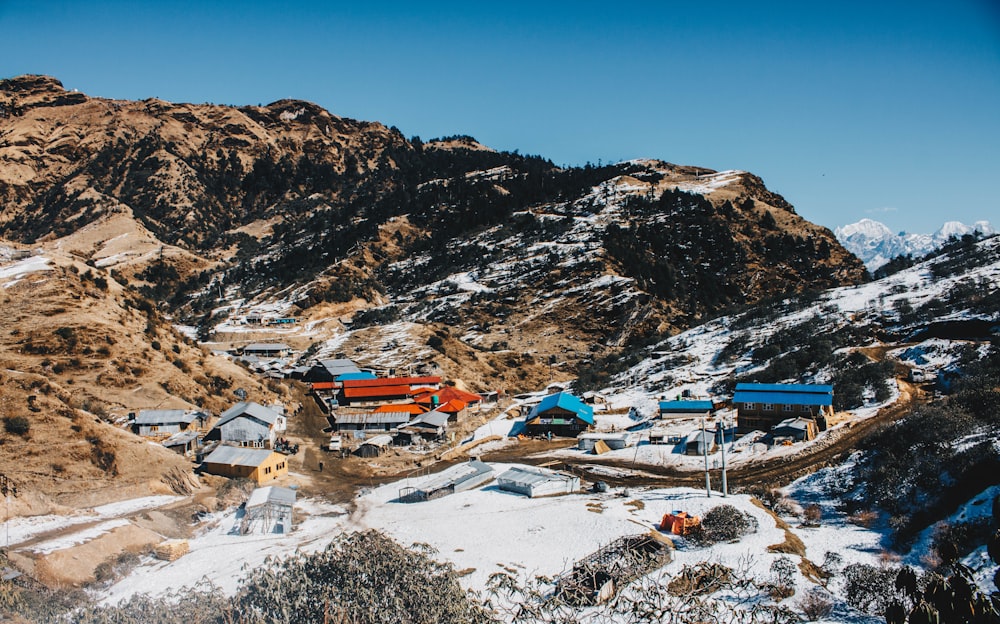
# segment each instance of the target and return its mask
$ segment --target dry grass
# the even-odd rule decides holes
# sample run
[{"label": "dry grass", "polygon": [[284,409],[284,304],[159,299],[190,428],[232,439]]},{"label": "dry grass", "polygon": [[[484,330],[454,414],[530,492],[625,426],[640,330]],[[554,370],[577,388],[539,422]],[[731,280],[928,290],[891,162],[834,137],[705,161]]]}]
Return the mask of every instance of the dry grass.
[{"label": "dry grass", "polygon": [[761,501],[755,498],[751,498],[752,503],[765,511],[775,520],[776,526],[784,531],[785,535],[785,541],[781,543],[768,546],[767,549],[770,552],[786,554],[794,554],[804,558],[806,551],[805,546],[801,539],[794,533],[789,525],[772,511],[765,506]]}]

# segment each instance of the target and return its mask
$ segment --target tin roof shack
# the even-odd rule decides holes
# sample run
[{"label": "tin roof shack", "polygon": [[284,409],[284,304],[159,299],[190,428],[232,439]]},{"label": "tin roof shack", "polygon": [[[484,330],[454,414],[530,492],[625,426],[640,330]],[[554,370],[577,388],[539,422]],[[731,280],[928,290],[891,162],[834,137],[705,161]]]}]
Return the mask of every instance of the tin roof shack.
[{"label": "tin roof shack", "polygon": [[599,442],[603,442],[606,446],[608,450],[618,450],[637,445],[641,437],[638,433],[630,432],[584,432],[577,436],[579,450],[587,452],[595,451],[595,446]]},{"label": "tin roof shack", "polygon": [[286,357],[292,352],[292,348],[284,343],[253,343],[245,346],[241,349],[241,355],[250,355],[260,357]]},{"label": "tin roof shack", "polygon": [[677,433],[676,428],[662,427],[654,427],[649,430],[649,443],[661,445],[666,444],[672,444],[677,445],[686,439]]},{"label": "tin roof shack", "polygon": [[502,490],[524,495],[532,498],[572,493],[580,490],[580,479],[575,475],[563,472],[559,472],[537,467],[517,466],[509,469],[497,477],[498,487]]},{"label": "tin roof shack", "polygon": [[367,458],[378,457],[384,454],[388,451],[393,439],[391,435],[379,435],[363,441],[354,452],[355,455]]},{"label": "tin roof shack", "polygon": [[556,595],[572,606],[591,606],[603,603],[613,597],[617,591],[636,579],[672,562],[674,549],[668,538],[651,533],[622,537],[575,563],[572,570],[556,580]]},{"label": "tin roof shack", "polygon": [[265,534],[286,534],[291,531],[293,524],[293,509],[296,499],[296,490],[277,486],[266,486],[254,490],[245,505],[244,514],[240,523],[240,535],[246,535],[250,533]]},{"label": "tin roof shack", "polygon": [[544,435],[549,434],[567,437],[575,437],[581,432],[586,430],[594,425],[594,409],[575,396],[565,392],[559,392],[547,396],[530,411],[525,421],[526,432],[530,435]]},{"label": "tin roof shack", "polygon": [[678,400],[668,401],[664,400],[659,402],[658,416],[662,419],[674,419],[700,417],[709,417],[714,409],[714,405],[712,401],[708,400]]},{"label": "tin roof shack", "polygon": [[817,434],[817,425],[814,420],[805,418],[790,418],[781,422],[770,431],[769,436],[775,445],[787,441],[799,442],[811,440],[815,438]]},{"label": "tin roof shack", "polygon": [[733,400],[738,412],[737,420],[738,430],[741,433],[757,430],[767,431],[787,418],[803,417],[816,420],[820,430],[825,429],[826,419],[833,415],[833,387],[829,385],[807,384],[772,384],[738,383]]},{"label": "tin roof shack", "polygon": [[405,411],[379,411],[375,412],[347,413],[339,412],[334,416],[329,418],[334,431],[389,431],[406,424],[412,418],[411,414]]},{"label": "tin roof shack", "polygon": [[224,441],[246,446],[261,448],[273,448],[277,436],[286,430],[286,417],[273,409],[254,402],[239,402],[221,414],[218,422],[205,438]]},{"label": "tin roof shack", "polygon": [[181,455],[189,455],[200,447],[200,432],[196,430],[188,430],[176,433],[161,442],[163,446]]},{"label": "tin roof shack", "polygon": [[449,414],[437,411],[431,411],[414,417],[410,421],[399,427],[395,442],[399,444],[414,444],[423,440],[437,440],[444,437],[449,419]]},{"label": "tin roof shack", "polygon": [[331,382],[341,375],[361,372],[357,365],[352,361],[348,359],[325,359],[313,364],[305,374],[303,380],[307,382]]},{"label": "tin roof shack", "polygon": [[286,457],[279,453],[266,449],[249,448],[225,445],[220,445],[205,458],[201,468],[208,473],[231,478],[247,478],[262,483],[287,475],[288,471]]},{"label": "tin roof shack", "polygon": [[686,440],[685,451],[686,455],[699,455],[712,454],[715,448],[716,434],[716,430],[707,430],[703,431],[699,429],[688,435]]},{"label": "tin roof shack", "polygon": [[399,493],[399,501],[405,503],[412,503],[433,500],[455,493],[476,488],[494,479],[494,469],[487,464],[478,460],[473,459],[468,462],[449,467],[431,478],[418,487],[406,487],[401,489]]},{"label": "tin roof shack", "polygon": [[187,430],[192,427],[199,428],[206,426],[210,418],[208,414],[202,412],[177,409],[152,409],[140,411],[133,422],[132,428],[133,432],[141,436],[158,438],[172,435]]}]

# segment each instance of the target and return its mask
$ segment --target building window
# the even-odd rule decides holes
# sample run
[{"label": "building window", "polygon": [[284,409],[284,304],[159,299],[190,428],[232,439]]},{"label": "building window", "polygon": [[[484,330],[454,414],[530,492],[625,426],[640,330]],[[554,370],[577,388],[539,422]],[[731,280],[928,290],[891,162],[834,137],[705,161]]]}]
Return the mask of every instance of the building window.
[{"label": "building window", "polygon": [[794,405],[786,404],[783,407],[783,411],[788,412],[794,411]]},{"label": "building window", "polygon": [[745,410],[754,410],[755,408],[755,403],[744,403],[743,405]]},{"label": "building window", "polygon": [[764,403],[762,406],[762,410],[765,411],[773,411],[774,409],[774,405],[769,403]]},{"label": "building window", "polygon": [[810,413],[811,411],[810,406],[806,405],[802,405],[801,407],[801,411],[804,413]]}]

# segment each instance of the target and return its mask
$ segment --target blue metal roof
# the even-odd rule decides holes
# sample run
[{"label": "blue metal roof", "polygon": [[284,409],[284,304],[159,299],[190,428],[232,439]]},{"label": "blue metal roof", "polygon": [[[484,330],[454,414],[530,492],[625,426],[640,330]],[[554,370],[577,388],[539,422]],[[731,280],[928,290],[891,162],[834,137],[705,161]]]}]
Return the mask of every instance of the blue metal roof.
[{"label": "blue metal roof", "polygon": [[358,371],[356,372],[347,372],[336,376],[334,381],[357,380],[368,380],[377,378],[375,374],[368,372]]},{"label": "blue metal roof", "polygon": [[783,392],[833,394],[833,385],[809,384],[772,384],[750,383],[737,383],[735,390],[738,392],[742,391],[757,392]]},{"label": "blue metal roof", "polygon": [[760,403],[817,406],[831,406],[833,401],[833,392],[827,394],[804,392],[775,392],[753,391],[737,391],[733,399],[733,403]]},{"label": "blue metal roof", "polygon": [[660,411],[685,413],[683,412],[698,413],[714,410],[713,402],[709,400],[675,400],[673,401],[659,401],[659,408]]},{"label": "blue metal roof", "polygon": [[595,423],[593,407],[584,403],[581,399],[571,394],[564,392],[560,392],[545,397],[536,407],[533,411],[533,415],[539,415],[547,411],[557,407],[575,413],[579,419],[591,425]]}]

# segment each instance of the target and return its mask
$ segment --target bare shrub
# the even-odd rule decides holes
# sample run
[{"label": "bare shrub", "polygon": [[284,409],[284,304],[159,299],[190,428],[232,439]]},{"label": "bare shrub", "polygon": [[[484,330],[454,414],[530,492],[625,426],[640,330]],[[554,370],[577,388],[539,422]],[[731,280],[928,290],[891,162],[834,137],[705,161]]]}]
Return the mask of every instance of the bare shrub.
[{"label": "bare shrub", "polygon": [[815,621],[823,619],[830,615],[833,610],[834,604],[828,593],[821,588],[815,587],[806,594],[799,602],[798,606],[808,621]]},{"label": "bare shrub", "polygon": [[704,544],[712,544],[720,542],[728,542],[737,541],[747,534],[756,532],[758,525],[756,518],[728,504],[724,504],[709,510],[704,516],[699,530],[693,534],[695,539]]}]

